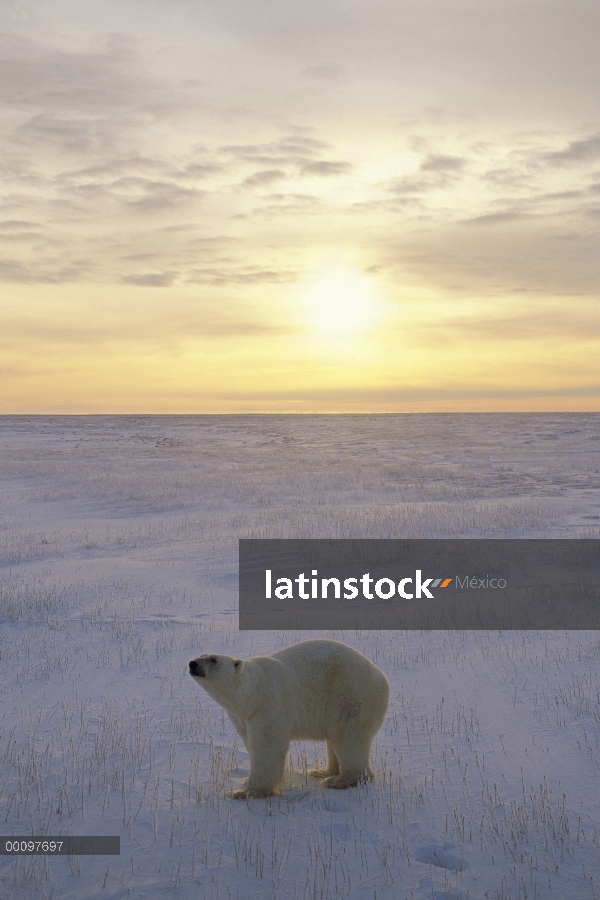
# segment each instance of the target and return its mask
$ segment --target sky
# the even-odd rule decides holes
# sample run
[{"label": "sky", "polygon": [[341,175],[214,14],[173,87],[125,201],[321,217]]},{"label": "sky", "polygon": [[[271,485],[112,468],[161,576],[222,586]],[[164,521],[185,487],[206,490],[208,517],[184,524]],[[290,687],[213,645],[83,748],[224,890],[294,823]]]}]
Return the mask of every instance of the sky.
[{"label": "sky", "polygon": [[126,0],[5,0],[0,7],[0,153],[3,186],[0,214],[0,414],[514,411],[600,410],[598,340],[600,333],[600,4],[592,0]]}]

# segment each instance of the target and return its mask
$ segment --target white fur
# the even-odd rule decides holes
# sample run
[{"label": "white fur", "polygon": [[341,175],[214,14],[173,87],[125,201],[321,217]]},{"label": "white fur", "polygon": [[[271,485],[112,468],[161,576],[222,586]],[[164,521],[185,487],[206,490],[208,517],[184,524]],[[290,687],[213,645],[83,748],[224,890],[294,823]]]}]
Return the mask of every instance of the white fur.
[{"label": "white fur", "polygon": [[250,774],[243,788],[230,792],[229,796],[239,799],[268,796],[276,792],[282,778],[290,741],[302,739],[327,741],[328,767],[308,773],[324,779],[326,787],[346,788],[373,777],[369,761],[372,740],[384,721],[389,699],[389,684],[384,674],[365,656],[347,645],[332,640],[308,640],[266,656],[240,660],[224,655],[203,655],[190,663],[190,674],[228,713],[250,756]]}]

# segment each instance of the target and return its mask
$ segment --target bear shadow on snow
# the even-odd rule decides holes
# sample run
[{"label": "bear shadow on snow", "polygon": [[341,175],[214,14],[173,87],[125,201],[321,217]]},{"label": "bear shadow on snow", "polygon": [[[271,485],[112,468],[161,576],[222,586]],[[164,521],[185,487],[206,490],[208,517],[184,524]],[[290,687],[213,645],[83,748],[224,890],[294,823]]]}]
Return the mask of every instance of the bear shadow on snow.
[{"label": "bear shadow on snow", "polygon": [[227,793],[233,799],[264,798],[277,793],[283,777],[286,758],[291,740],[317,740],[326,742],[328,759],[326,768],[309,770],[309,774],[322,779],[327,788],[348,788],[375,777],[369,763],[372,740],[384,722],[389,700],[389,684],[383,672],[360,652],[340,642],[328,640],[308,640],[268,655],[241,660],[218,654],[200,656],[189,663],[189,673],[228,714],[250,757],[250,772],[243,786]]}]

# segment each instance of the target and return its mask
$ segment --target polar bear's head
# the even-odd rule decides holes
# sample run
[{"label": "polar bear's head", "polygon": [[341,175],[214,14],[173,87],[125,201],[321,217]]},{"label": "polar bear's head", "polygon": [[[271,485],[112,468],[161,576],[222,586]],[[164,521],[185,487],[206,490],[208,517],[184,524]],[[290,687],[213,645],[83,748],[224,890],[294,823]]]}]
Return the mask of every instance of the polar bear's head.
[{"label": "polar bear's head", "polygon": [[230,685],[235,676],[241,673],[244,665],[243,661],[226,655],[212,655],[204,654],[189,662],[189,674],[200,684],[208,690],[208,685],[215,687],[222,685]]},{"label": "polar bear's head", "polygon": [[256,667],[252,659],[242,660],[226,655],[204,654],[189,662],[189,673],[194,679],[207,693],[230,713],[242,717],[255,708],[261,697],[261,692],[257,688],[257,683],[260,678],[260,671]]}]

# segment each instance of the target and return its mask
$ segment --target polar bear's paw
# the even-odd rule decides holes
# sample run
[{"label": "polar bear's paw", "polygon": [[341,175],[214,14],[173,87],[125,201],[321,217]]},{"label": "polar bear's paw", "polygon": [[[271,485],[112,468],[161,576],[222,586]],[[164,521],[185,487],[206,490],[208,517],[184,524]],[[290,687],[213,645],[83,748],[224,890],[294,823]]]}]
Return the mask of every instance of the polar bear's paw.
[{"label": "polar bear's paw", "polygon": [[228,798],[239,800],[245,800],[250,798],[263,799],[275,795],[275,792],[269,789],[262,789],[258,788],[250,789],[246,787],[243,787],[229,791],[224,795]]},{"label": "polar bear's paw", "polygon": [[325,777],[322,783],[326,788],[342,789],[346,789],[358,783],[358,779],[354,782],[344,777],[337,775]]},{"label": "polar bear's paw", "polygon": [[308,775],[317,778],[326,778],[336,774],[328,768],[315,768],[308,770]]},{"label": "polar bear's paw", "polygon": [[322,785],[328,788],[339,789],[346,789],[351,787],[355,787],[359,784],[367,781],[372,780],[372,776],[365,772],[355,776],[346,776],[336,775],[325,778],[322,782]]}]

